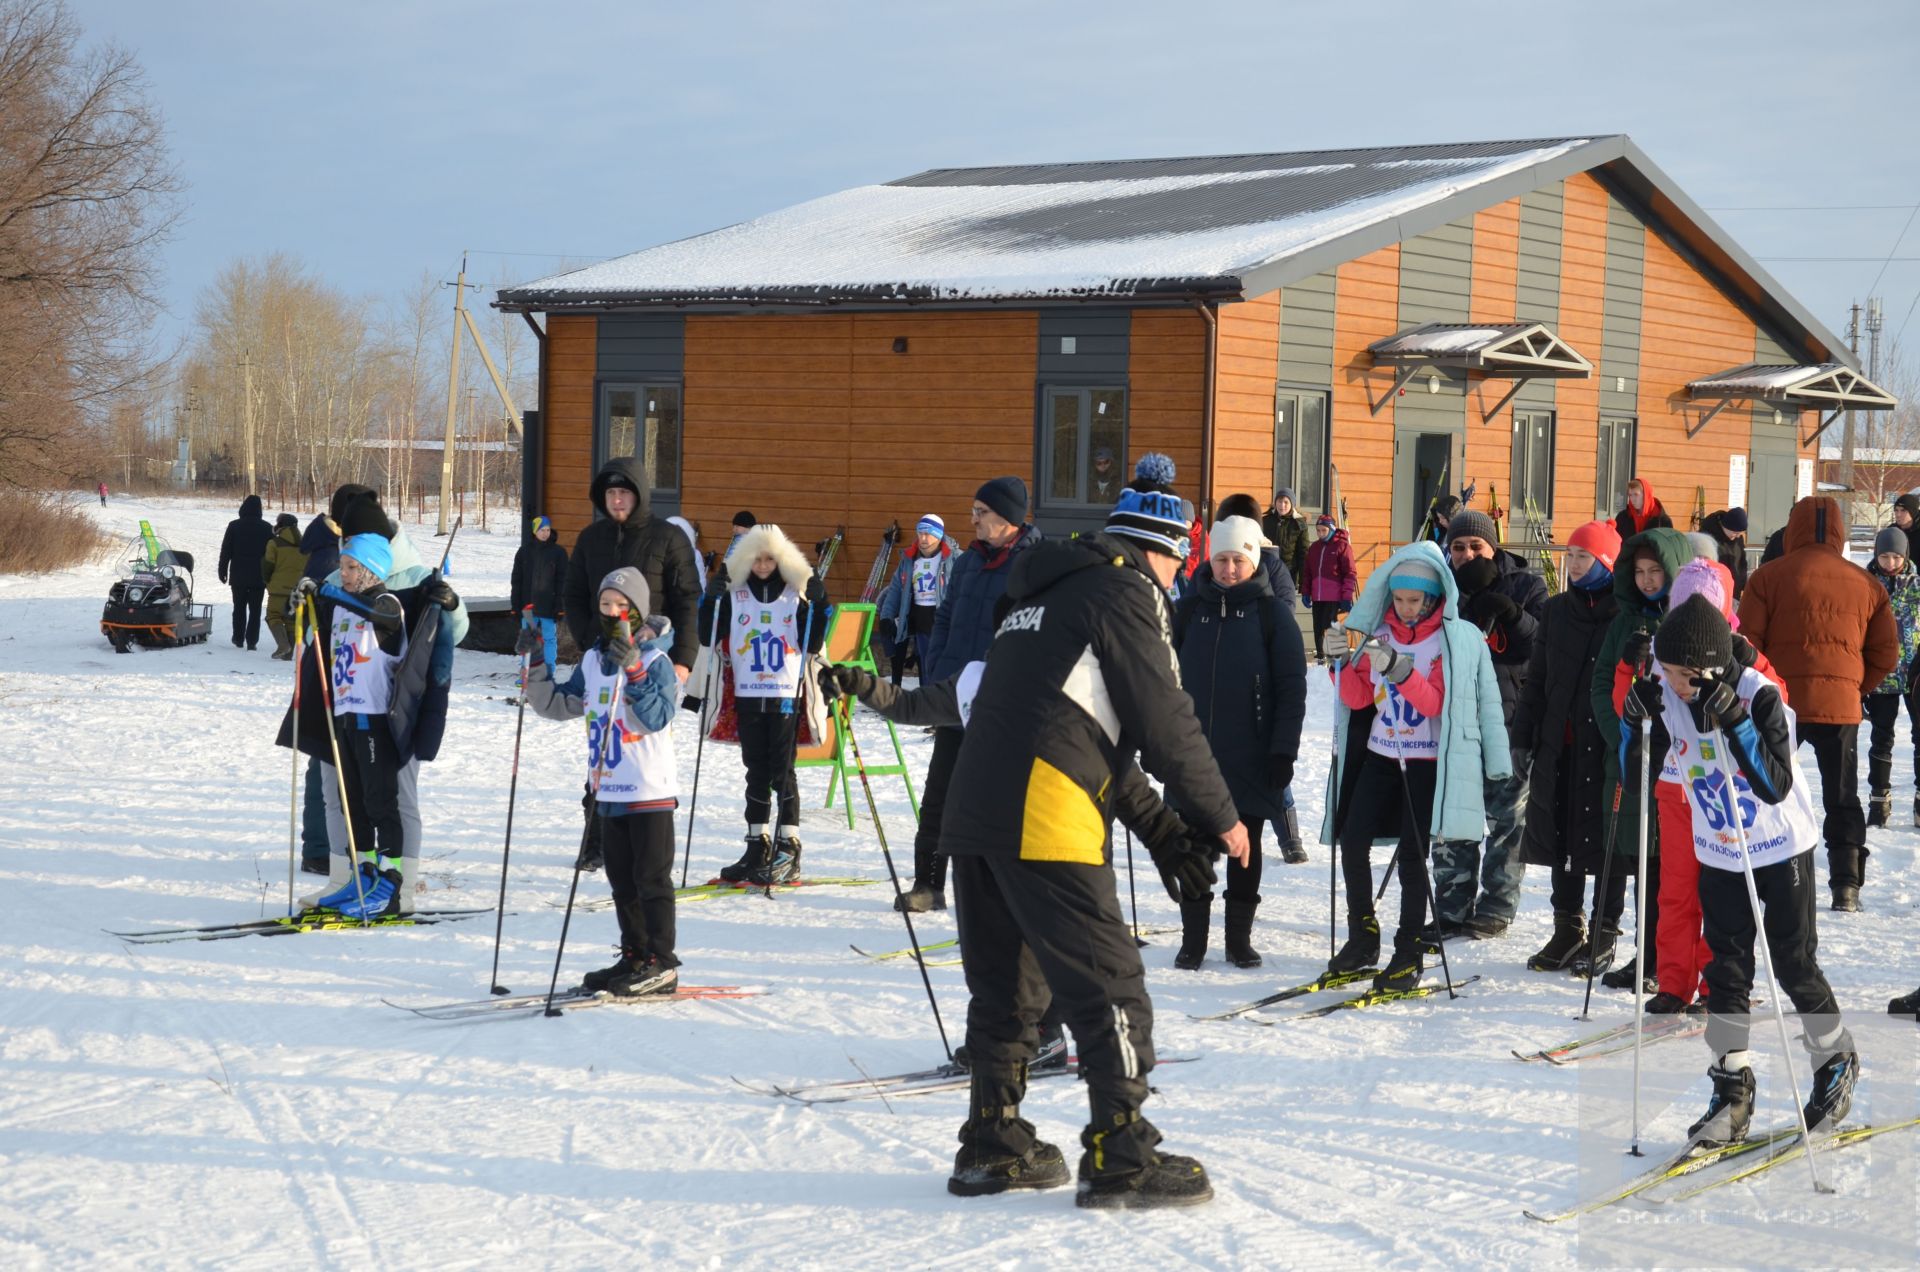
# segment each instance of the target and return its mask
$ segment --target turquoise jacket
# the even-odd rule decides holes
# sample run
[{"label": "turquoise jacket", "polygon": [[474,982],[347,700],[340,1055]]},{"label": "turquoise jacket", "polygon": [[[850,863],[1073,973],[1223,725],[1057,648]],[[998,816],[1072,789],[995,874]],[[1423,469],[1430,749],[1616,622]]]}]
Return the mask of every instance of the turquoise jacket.
[{"label": "turquoise jacket", "polygon": [[[1443,584],[1444,644],[1442,655],[1444,697],[1440,719],[1441,743],[1437,760],[1436,795],[1429,834],[1431,840],[1478,841],[1486,834],[1483,782],[1511,777],[1512,764],[1498,683],[1483,634],[1476,625],[1457,616],[1458,593],[1446,557],[1433,543],[1419,542],[1402,547],[1369,576],[1345,621],[1347,628],[1371,634],[1384,622],[1390,603],[1390,577],[1397,562],[1418,559],[1437,568]],[[1334,818],[1346,774],[1350,721],[1353,713],[1336,694],[1334,761],[1328,779],[1320,843],[1334,844]],[[1334,664],[1337,674],[1344,657]]]}]

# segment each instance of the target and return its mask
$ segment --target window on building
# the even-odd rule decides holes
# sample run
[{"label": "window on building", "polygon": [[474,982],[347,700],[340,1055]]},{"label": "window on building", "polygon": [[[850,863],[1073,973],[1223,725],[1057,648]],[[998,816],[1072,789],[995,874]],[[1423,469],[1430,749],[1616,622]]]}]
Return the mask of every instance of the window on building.
[{"label": "window on building", "polygon": [[1604,417],[1599,420],[1596,472],[1596,517],[1611,518],[1624,506],[1626,484],[1634,476],[1637,423],[1633,418]]},{"label": "window on building", "polygon": [[1512,506],[1527,524],[1549,525],[1553,517],[1553,479],[1556,420],[1554,412],[1536,411],[1514,411],[1513,416],[1511,467]]},{"label": "window on building", "polygon": [[1294,490],[1296,509],[1324,510],[1328,504],[1328,395],[1322,392],[1281,389],[1275,396],[1275,437],[1273,489],[1265,493],[1269,496],[1282,487]]},{"label": "window on building", "polygon": [[1105,507],[1116,501],[1130,476],[1127,446],[1127,392],[1124,388],[1049,386],[1042,393],[1041,490],[1043,503],[1051,507]]},{"label": "window on building", "polygon": [[632,456],[642,459],[655,491],[672,493],[679,489],[681,437],[681,387],[674,384],[608,384],[601,388],[601,435],[604,447],[602,460],[619,456]]}]

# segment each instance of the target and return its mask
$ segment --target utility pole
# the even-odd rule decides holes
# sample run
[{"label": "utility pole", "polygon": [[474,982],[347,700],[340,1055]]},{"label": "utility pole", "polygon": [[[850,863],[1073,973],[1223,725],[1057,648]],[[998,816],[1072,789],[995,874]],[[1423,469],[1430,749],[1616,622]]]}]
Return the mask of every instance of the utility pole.
[{"label": "utility pole", "polygon": [[[1853,522],[1854,455],[1855,451],[1855,413],[1850,407],[1845,413],[1842,440],[1840,478],[1840,484],[1847,493],[1848,513],[1848,524]],[[1850,305],[1848,331],[1849,349],[1858,360],[1861,306],[1857,301]]]},{"label": "utility pole", "polygon": [[445,535],[449,529],[449,507],[452,497],[453,471],[458,415],[460,372],[461,329],[466,317],[464,306],[464,279],[467,261],[464,253],[456,284],[455,317],[451,349],[444,445],[441,472],[437,535]]},{"label": "utility pole", "polygon": [[[1865,321],[1869,339],[1868,379],[1877,384],[1880,376],[1880,335],[1883,324],[1882,300],[1877,297],[1870,297],[1867,304]],[[1873,414],[1868,414],[1869,442],[1873,441]]]},{"label": "utility pole", "polygon": [[243,351],[243,390],[244,396],[243,409],[246,481],[246,494],[256,493],[256,462],[254,420],[254,404],[251,386],[251,360],[250,351]]}]

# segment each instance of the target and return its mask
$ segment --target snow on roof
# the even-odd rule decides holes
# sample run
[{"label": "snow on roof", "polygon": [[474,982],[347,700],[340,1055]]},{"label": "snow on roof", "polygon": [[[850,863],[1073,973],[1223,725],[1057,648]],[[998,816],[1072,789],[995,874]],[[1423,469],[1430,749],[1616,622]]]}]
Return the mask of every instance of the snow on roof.
[{"label": "snow on roof", "polygon": [[1497,340],[1522,328],[1515,326],[1461,326],[1419,331],[1381,342],[1374,347],[1376,353],[1393,354],[1417,352],[1435,354],[1463,352]]},{"label": "snow on roof", "polygon": [[1823,364],[1784,366],[1769,366],[1757,365],[1718,375],[1706,377],[1691,383],[1711,386],[1718,389],[1745,389],[1763,393],[1784,390],[1831,372],[1840,366],[1836,363]]},{"label": "snow on roof", "polygon": [[1303,162],[1310,154],[1056,166],[1040,169],[943,170],[883,185],[856,187],[700,235],[502,291],[501,303],[602,303],[625,299],[722,299],[780,293],[824,299],[838,297],[992,300],[1234,288],[1246,272],[1589,145],[1587,138],[1540,142],[1473,143],[1450,155],[1409,155],[1408,148],[1338,152],[1337,162]]}]

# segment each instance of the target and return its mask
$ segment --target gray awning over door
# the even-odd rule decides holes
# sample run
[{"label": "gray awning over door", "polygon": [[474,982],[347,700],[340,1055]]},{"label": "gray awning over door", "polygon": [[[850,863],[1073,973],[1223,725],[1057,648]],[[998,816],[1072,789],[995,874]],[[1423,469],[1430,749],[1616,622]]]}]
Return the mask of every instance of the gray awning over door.
[{"label": "gray awning over door", "polygon": [[1514,384],[1482,418],[1490,421],[1529,380],[1544,378],[1586,378],[1592,376],[1593,365],[1543,323],[1458,323],[1436,322],[1421,325],[1369,345],[1373,365],[1396,368],[1395,380],[1386,394],[1372,405],[1374,414],[1424,369],[1467,379],[1511,379]]}]

